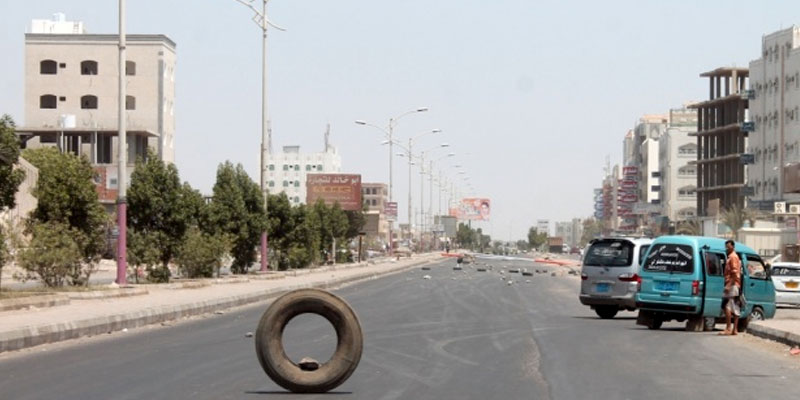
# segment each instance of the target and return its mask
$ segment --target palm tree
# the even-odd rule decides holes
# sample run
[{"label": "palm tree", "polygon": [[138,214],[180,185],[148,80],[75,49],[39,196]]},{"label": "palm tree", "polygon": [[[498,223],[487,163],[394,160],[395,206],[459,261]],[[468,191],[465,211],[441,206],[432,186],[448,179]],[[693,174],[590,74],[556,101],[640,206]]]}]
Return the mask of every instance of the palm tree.
[{"label": "palm tree", "polygon": [[721,215],[722,216],[721,220],[731,231],[735,240],[738,240],[739,232],[747,221],[753,227],[757,215],[750,211],[735,204],[731,207],[723,211]]},{"label": "palm tree", "polygon": [[699,236],[701,233],[701,227],[699,222],[696,218],[692,218],[684,221],[678,221],[675,233],[679,235]]}]

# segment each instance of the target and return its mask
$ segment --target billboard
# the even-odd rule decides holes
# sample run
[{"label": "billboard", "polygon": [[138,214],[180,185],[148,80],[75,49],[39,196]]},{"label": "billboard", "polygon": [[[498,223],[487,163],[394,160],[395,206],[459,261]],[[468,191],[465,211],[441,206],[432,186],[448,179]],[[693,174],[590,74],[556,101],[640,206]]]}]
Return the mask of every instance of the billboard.
[{"label": "billboard", "polygon": [[394,221],[397,220],[398,209],[397,208],[397,202],[386,202],[385,205],[385,214],[388,220]]},{"label": "billboard", "polygon": [[357,211],[361,209],[362,205],[361,176],[356,174],[308,174],[306,182],[307,188],[307,193],[306,204],[312,205],[321,199],[328,205],[332,205],[337,201],[343,210]]},{"label": "billboard", "polygon": [[460,220],[489,220],[490,214],[490,200],[487,198],[465,198],[455,207],[450,209],[450,215],[455,217]]}]

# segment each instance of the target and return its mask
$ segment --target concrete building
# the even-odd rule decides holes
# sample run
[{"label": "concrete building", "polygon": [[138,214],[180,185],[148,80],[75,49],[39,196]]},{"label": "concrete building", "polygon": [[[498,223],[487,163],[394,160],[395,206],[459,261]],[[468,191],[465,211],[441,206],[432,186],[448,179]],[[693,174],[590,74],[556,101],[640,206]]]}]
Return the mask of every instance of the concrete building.
[{"label": "concrete building", "polygon": [[[31,32],[25,35],[25,113],[24,124],[16,130],[25,148],[53,146],[63,151],[84,155],[90,160],[96,172],[96,181],[101,201],[108,205],[116,201],[117,185],[118,69],[118,35],[86,34],[82,23],[64,21],[62,14],[58,20],[47,23],[33,21]],[[127,38],[127,55],[126,70],[127,92],[125,107],[127,111],[128,171],[129,176],[137,158],[144,158],[149,147],[165,162],[174,162],[175,119],[174,115],[176,44],[165,35],[143,35],[129,34]],[[46,31],[63,32],[66,26],[74,26],[77,33],[37,33]]]},{"label": "concrete building", "polygon": [[555,236],[563,238],[565,244],[569,245],[570,247],[574,247],[579,244],[583,231],[582,224],[582,220],[578,218],[575,218],[570,221],[556,222],[555,225]]},{"label": "concrete building", "polygon": [[34,19],[31,23],[30,33],[45,34],[86,34],[87,32],[83,22],[81,21],[67,21],[64,13],[54,13],[52,19],[48,20],[44,19]]},{"label": "concrete building", "polygon": [[328,133],[326,133],[324,151],[313,153],[300,153],[300,146],[284,146],[282,152],[277,154],[271,154],[268,163],[268,169],[267,180],[270,193],[286,193],[292,205],[305,204],[307,192],[306,183],[306,176],[310,173],[341,173],[341,158],[335,147],[328,143]]},{"label": "concrete building", "polygon": [[635,165],[636,162],[635,159],[637,152],[635,149],[634,140],[634,134],[633,130],[628,130],[623,140],[623,166],[630,165]]},{"label": "concrete building", "polygon": [[784,176],[784,166],[800,163],[800,27],[793,26],[762,37],[761,57],[750,62],[750,89],[754,96],[750,101],[749,114],[749,121],[754,122],[754,131],[750,133],[747,145],[747,153],[752,154],[755,162],[747,168],[748,186],[752,188],[753,195],[749,198],[749,206],[766,210],[773,210],[773,201],[789,201],[795,203],[800,201],[796,188],[787,188]]},{"label": "concrete building", "polygon": [[696,163],[697,169],[697,202],[698,216],[716,216],[720,210],[728,209],[734,206],[744,207],[745,168],[742,157],[746,150],[747,131],[752,130],[746,123],[748,104],[748,98],[744,92],[747,87],[749,72],[747,68],[723,67],[699,75],[709,79],[709,100],[690,106],[697,111],[697,132],[689,134],[697,138],[698,151]]},{"label": "concrete building", "polygon": [[367,218],[366,231],[367,236],[375,236],[385,243],[388,243],[389,222],[386,217],[385,212],[385,205],[388,201],[388,185],[383,183],[368,183],[364,182],[362,185],[362,196],[364,204],[367,206],[366,217]]},{"label": "concrete building", "polygon": [[696,140],[688,134],[696,132],[697,124],[695,111],[685,108],[670,110],[669,125],[666,132],[659,141],[660,201],[662,208],[662,215],[672,222],[690,219],[696,217],[696,166],[688,164],[696,158],[697,147]]}]

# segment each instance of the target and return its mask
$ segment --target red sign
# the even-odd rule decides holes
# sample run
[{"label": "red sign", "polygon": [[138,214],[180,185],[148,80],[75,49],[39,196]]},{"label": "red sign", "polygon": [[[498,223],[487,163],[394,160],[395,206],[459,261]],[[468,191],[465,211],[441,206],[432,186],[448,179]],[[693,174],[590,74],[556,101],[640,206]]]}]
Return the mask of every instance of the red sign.
[{"label": "red sign", "polygon": [[362,209],[361,186],[361,176],[353,174],[307,174],[307,204],[312,205],[321,199],[328,205],[332,205],[337,202],[343,210],[357,211]]},{"label": "red sign", "polygon": [[398,211],[397,202],[388,202],[386,203],[385,204],[385,215],[388,217],[386,218],[393,221],[397,219]]},{"label": "red sign", "polygon": [[638,196],[634,194],[626,194],[622,196],[621,195],[620,201],[624,203],[634,203],[638,201]]},{"label": "red sign", "polygon": [[622,182],[622,187],[626,189],[634,189],[638,187],[638,183],[639,182],[626,180]]},{"label": "red sign", "polygon": [[623,167],[623,175],[626,176],[638,175],[638,167],[634,166],[625,166],[627,167]]}]

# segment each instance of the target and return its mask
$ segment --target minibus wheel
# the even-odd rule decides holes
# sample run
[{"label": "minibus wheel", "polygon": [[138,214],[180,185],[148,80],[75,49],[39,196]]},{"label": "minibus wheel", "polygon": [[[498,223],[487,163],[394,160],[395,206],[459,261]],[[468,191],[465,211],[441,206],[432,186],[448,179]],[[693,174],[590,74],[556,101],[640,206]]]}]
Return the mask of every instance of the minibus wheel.
[{"label": "minibus wheel", "polygon": [[615,317],[618,312],[618,308],[615,306],[597,306],[595,309],[596,314],[602,319],[611,319]]}]

